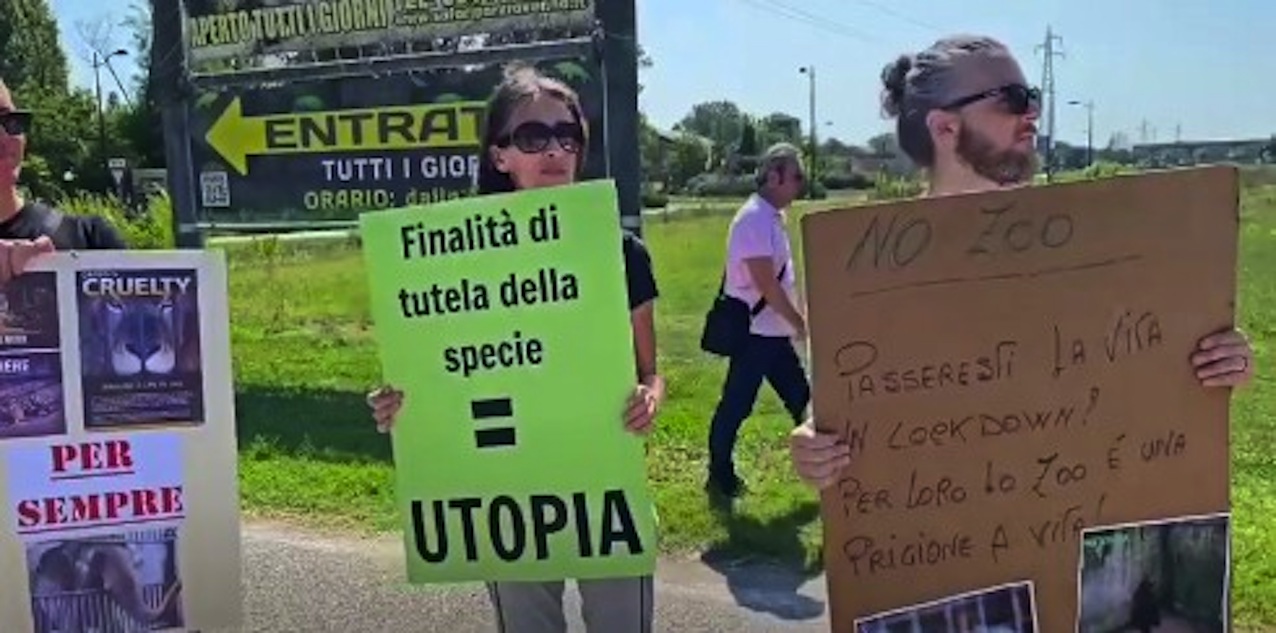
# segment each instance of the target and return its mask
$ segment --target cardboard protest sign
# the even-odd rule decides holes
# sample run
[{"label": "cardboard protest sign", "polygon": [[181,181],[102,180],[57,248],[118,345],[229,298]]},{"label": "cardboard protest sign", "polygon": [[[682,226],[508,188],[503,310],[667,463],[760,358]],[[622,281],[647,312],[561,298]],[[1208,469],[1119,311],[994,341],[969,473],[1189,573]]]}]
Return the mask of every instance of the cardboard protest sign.
[{"label": "cardboard protest sign", "polygon": [[408,577],[417,583],[480,580],[525,580],[627,576],[654,570],[654,507],[646,486],[643,442],[623,429],[623,413],[636,381],[615,188],[611,181],[591,181],[584,184],[465,199],[430,206],[364,214],[360,220],[372,308],[384,379],[406,393],[393,434],[399,504],[404,519]]},{"label": "cardboard protest sign", "polygon": [[1191,602],[1201,618],[1226,619],[1229,491],[1229,391],[1201,387],[1188,360],[1201,337],[1233,326],[1238,229],[1238,179],[1233,168],[1205,168],[960,196],[904,201],[816,213],[803,218],[816,421],[821,429],[841,434],[851,448],[852,463],[822,498],[832,630],[887,632],[893,623],[916,622],[925,631],[960,630],[960,621],[1021,631],[1106,631],[1127,623],[1132,608],[1156,593]]},{"label": "cardboard protest sign", "polygon": [[200,252],[84,252],[56,254],[0,289],[0,446],[4,456],[0,485],[4,500],[0,516],[0,566],[12,583],[0,597],[0,630],[39,632],[94,630],[185,631],[239,626],[241,620],[239,514],[234,400],[231,380],[225,262],[221,254]]}]

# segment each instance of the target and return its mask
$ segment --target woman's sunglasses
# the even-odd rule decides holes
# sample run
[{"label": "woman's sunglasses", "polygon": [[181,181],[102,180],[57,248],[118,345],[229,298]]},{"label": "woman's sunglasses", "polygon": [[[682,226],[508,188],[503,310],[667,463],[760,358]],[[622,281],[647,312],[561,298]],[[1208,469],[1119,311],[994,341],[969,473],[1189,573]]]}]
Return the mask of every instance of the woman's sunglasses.
[{"label": "woman's sunglasses", "polygon": [[1010,84],[964,97],[943,105],[941,109],[948,110],[960,108],[984,99],[998,97],[1009,113],[1016,115],[1023,115],[1032,110],[1040,108],[1041,100],[1041,93],[1040,89],[1019,84]]},{"label": "woman's sunglasses", "polygon": [[532,154],[544,152],[549,146],[550,142],[555,140],[564,151],[575,154],[579,152],[584,143],[584,133],[581,125],[573,122],[561,122],[551,125],[538,121],[530,121],[521,124],[498,140],[499,146],[506,147],[512,144],[522,152]]},{"label": "woman's sunglasses", "polygon": [[30,111],[18,110],[11,110],[13,111],[0,112],[0,127],[8,136],[20,136],[26,134],[30,126],[32,115]]}]

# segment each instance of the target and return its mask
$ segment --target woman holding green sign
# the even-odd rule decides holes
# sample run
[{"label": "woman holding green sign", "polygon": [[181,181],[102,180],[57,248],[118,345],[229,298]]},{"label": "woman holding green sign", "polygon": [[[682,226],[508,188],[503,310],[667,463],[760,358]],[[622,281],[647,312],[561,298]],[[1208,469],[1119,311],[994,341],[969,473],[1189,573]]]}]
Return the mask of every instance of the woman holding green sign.
[{"label": "woman holding green sign", "polygon": [[[588,128],[577,94],[563,83],[540,75],[534,68],[518,65],[510,69],[488,103],[477,189],[479,195],[573,184],[584,169],[584,151],[588,144]],[[637,369],[637,385],[622,420],[629,432],[647,434],[665,393],[663,379],[657,374],[653,309],[658,292],[645,244],[626,231],[623,246]],[[578,580],[583,618],[589,632],[626,633],[651,633],[653,617],[653,583],[650,577]],[[515,633],[564,633],[567,627],[562,603],[564,584],[561,580],[541,582],[488,582],[488,591],[496,610],[498,631]],[[403,403],[404,392],[386,385],[367,396],[379,431],[387,433]]]}]

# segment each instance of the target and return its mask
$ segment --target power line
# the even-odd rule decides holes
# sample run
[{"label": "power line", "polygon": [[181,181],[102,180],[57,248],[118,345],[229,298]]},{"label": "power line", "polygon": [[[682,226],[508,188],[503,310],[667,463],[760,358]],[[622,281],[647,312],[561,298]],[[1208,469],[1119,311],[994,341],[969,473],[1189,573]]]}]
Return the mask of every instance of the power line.
[{"label": "power line", "polygon": [[860,41],[879,42],[876,38],[841,23],[780,2],[776,0],[765,1],[761,0],[737,0],[743,3],[790,19],[797,22],[837,35]]},{"label": "power line", "polygon": [[909,23],[922,28],[937,32],[944,32],[945,30],[933,25],[919,20],[911,16],[882,4],[869,0],[854,0],[859,4],[870,7]]},{"label": "power line", "polygon": [[857,36],[870,41],[877,41],[872,36],[868,34],[831,19],[826,16],[815,14],[805,10],[778,0],[771,0],[771,3],[778,7],[796,14],[814,22],[834,24],[837,28],[855,33]]}]

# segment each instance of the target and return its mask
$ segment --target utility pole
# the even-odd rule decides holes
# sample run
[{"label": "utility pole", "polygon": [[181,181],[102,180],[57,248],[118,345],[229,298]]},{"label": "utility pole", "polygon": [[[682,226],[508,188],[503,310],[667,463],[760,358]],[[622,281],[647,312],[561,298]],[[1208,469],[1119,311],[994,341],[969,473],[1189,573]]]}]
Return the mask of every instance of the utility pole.
[{"label": "utility pole", "polygon": [[1093,157],[1094,149],[1093,135],[1094,125],[1094,104],[1093,100],[1088,100],[1084,102],[1077,100],[1070,100],[1068,105],[1076,105],[1084,107],[1087,111],[1087,166],[1092,165],[1094,161]]},{"label": "utility pole", "polygon": [[1044,43],[1037,46],[1035,50],[1044,52],[1042,84],[1042,88],[1045,94],[1047,122],[1046,120],[1047,137],[1045,147],[1045,158],[1047,182],[1051,181],[1054,168],[1053,149],[1055,138],[1055,87],[1054,60],[1055,56],[1065,57],[1064,52],[1055,48],[1055,42],[1062,44],[1062,38],[1052,32],[1052,27],[1048,25]]},{"label": "utility pole", "polygon": [[815,199],[815,184],[818,178],[816,104],[816,71],[814,65],[802,67],[798,70],[808,76],[809,90],[809,134],[810,138],[809,159],[809,172],[807,176],[807,185],[808,199]]},{"label": "utility pole", "polygon": [[100,76],[100,67],[109,64],[109,60],[114,57],[127,55],[127,51],[123,49],[118,49],[103,57],[95,47],[92,52],[92,66],[95,78],[96,110],[97,110],[99,143],[103,172],[109,183],[111,176],[109,170],[107,139],[105,121],[105,113],[102,101],[102,94]]}]

